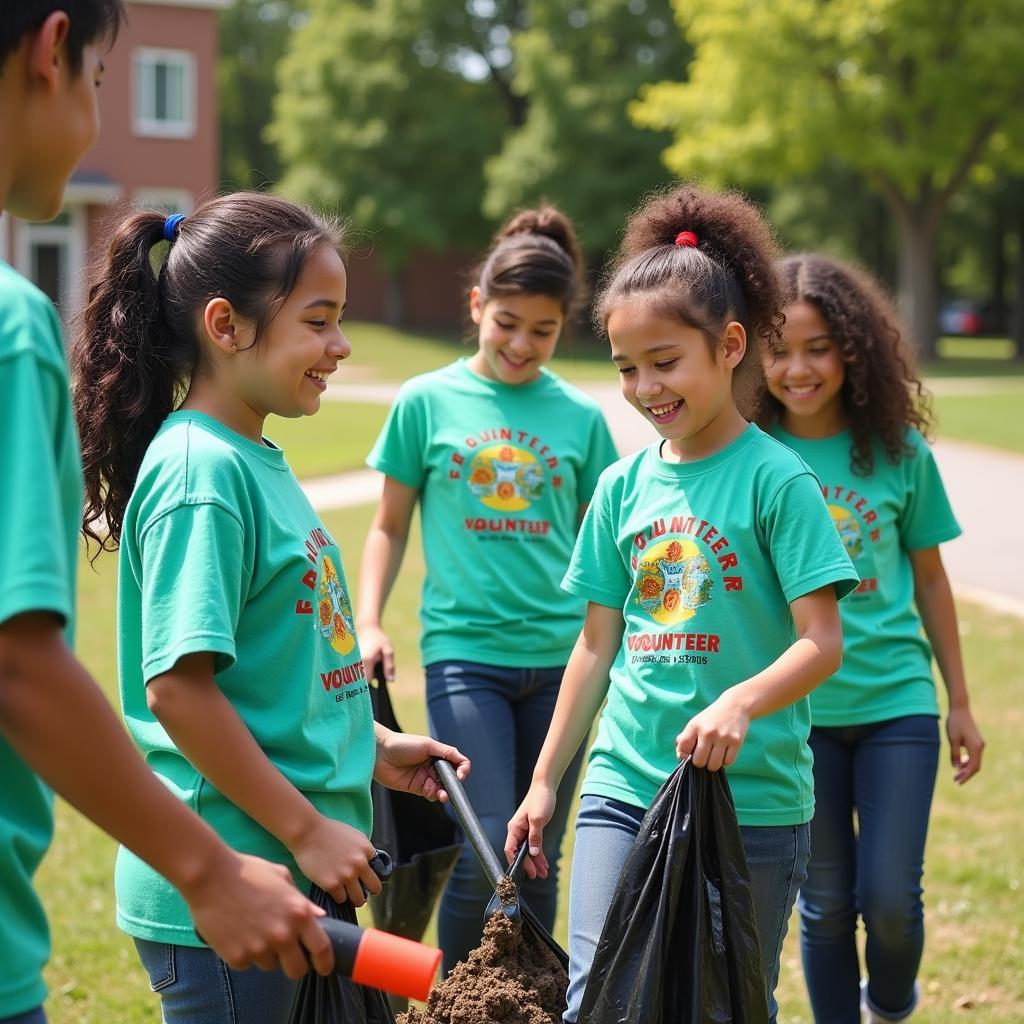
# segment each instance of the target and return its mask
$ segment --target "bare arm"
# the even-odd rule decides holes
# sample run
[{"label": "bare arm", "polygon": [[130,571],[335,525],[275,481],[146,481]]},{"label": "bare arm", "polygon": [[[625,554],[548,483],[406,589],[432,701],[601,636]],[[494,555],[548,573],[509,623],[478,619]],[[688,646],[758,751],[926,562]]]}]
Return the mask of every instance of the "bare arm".
[{"label": "bare arm", "polygon": [[948,711],[946,727],[955,782],[962,785],[980,770],[985,743],[972,717],[960,645],[956,610],[950,586],[938,546],[909,552],[914,579],[916,601],[926,634],[931,644],[947,691]]},{"label": "bare arm", "polygon": [[621,610],[590,602],[588,606],[583,629],[569,658],[550,725],[535,767],[530,790],[508,825],[505,852],[510,862],[523,842],[529,841],[529,856],[523,864],[528,875],[546,877],[549,866],[543,851],[543,830],[554,811],[556,790],[568,766],[580,745],[586,738],[607,693],[611,666],[622,642],[623,622]]},{"label": "bare arm", "polygon": [[676,754],[681,758],[689,754],[695,766],[715,771],[734,763],[752,720],[763,717],[788,706],[803,697],[840,668],[842,655],[842,633],[834,587],[829,585],[794,600],[790,605],[798,638],[773,663],[757,674],[729,688],[711,705],[691,719],[676,739]]},{"label": "bare arm", "polygon": [[420,492],[386,475],[382,495],[365,543],[359,576],[357,629],[366,676],[371,678],[376,661],[383,659],[385,679],[394,679],[394,649],[381,624],[383,611],[405,553],[412,517]]},{"label": "bare arm", "polygon": [[57,617],[47,613],[27,613],[0,624],[0,732],[28,765],[73,806],[167,878],[184,895],[200,933],[230,965],[241,969],[254,963],[269,970],[280,963],[293,978],[306,971],[305,949],[312,953],[318,971],[327,972],[334,959],[325,933],[315,923],[320,912],[296,890],[285,868],[232,852],[208,826],[169,793],[144,764],[97,685],[65,644]]},{"label": "bare arm", "polygon": [[223,795],[282,842],[291,851],[302,873],[340,901],[350,899],[357,907],[365,901],[360,884],[374,894],[380,891],[380,880],[369,863],[376,851],[367,838],[354,827],[323,817],[269,759],[215,682],[212,653],[197,653],[181,658],[171,672],[153,678],[146,687],[149,707],[185,757]]}]

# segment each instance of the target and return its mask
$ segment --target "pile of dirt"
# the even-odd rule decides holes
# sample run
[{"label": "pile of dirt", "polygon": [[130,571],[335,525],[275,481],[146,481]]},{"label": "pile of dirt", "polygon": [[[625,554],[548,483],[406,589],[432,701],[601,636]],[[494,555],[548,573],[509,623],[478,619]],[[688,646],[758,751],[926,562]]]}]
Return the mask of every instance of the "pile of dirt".
[{"label": "pile of dirt", "polygon": [[514,921],[499,912],[487,922],[481,945],[471,952],[468,960],[457,965],[445,981],[431,991],[425,1010],[412,1009],[398,1018],[400,1024],[560,1024],[565,1007],[568,978],[562,965],[549,948],[518,920]]}]

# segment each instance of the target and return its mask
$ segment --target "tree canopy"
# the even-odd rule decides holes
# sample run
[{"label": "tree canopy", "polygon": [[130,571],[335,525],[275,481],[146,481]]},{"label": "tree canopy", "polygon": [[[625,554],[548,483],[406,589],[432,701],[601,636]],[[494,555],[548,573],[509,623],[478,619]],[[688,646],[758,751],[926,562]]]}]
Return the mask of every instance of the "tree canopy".
[{"label": "tree canopy", "polygon": [[776,0],[717,0],[713,5],[675,1],[676,16],[696,51],[687,82],[663,82],[649,87],[631,110],[637,124],[675,134],[664,160],[673,172],[738,183],[771,182],[787,176],[806,175],[832,160],[855,170],[882,196],[899,232],[900,302],[919,339],[927,343],[935,337],[935,235],[944,212],[973,169],[983,162],[1009,163],[1021,159],[1020,142],[1024,121],[1024,61],[1020,60],[1019,26],[1024,23],[1024,0]]}]

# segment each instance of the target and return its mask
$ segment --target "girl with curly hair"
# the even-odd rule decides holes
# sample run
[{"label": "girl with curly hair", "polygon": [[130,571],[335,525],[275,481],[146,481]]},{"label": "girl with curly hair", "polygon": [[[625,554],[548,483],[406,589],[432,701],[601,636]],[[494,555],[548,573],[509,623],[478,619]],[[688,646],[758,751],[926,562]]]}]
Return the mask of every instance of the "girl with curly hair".
[{"label": "girl with curly hair", "polygon": [[[385,474],[383,495],[365,546],[360,578],[359,627],[367,675],[381,660],[386,678],[394,678],[394,648],[380,625],[384,607],[402,560],[416,503],[420,503],[426,572],[421,606],[421,658],[426,670],[428,717],[432,734],[461,745],[475,766],[466,789],[497,852],[503,845],[507,820],[528,788],[529,774],[549,723],[566,662],[583,619],[583,602],[559,589],[582,516],[602,470],[617,456],[598,404],[546,368],[581,294],[581,258],[573,227],[562,212],[549,206],[517,213],[501,228],[475,277],[468,304],[478,340],[475,353],[448,366],[407,381],[367,462]],[[455,867],[441,902],[438,931],[447,972],[481,942],[483,911],[493,891],[468,845]],[[525,884],[524,895],[549,931],[556,914],[557,871],[546,879]],[[555,866],[582,753],[565,777],[565,811],[548,836],[548,853]]]},{"label": "girl with curly hair", "polygon": [[[662,439],[603,473],[562,586],[589,601],[583,632],[573,652],[529,793],[509,824],[506,855],[528,840],[527,873],[546,873],[543,833],[558,804],[555,787],[604,702],[583,788],[577,826],[570,899],[568,1024],[578,1021],[592,959],[619,876],[650,803],[683,757],[710,771],[727,770],[749,868],[766,995],[773,1022],[780,953],[787,922],[804,874],[813,804],[808,693],[839,667],[842,645],[837,600],[856,586],[856,573],[834,530],[816,481],[804,462],[749,421],[761,380],[760,345],[778,341],[782,312],[771,232],[758,211],[737,195],[709,193],[686,185],[654,196],[632,217],[596,307],[597,324],[608,333],[624,396],[657,430]],[[650,600],[650,580],[661,576],[662,600]],[[646,648],[673,652],[657,661],[638,653]]]},{"label": "girl with curly hair", "polygon": [[[824,256],[805,253],[782,261],[779,269],[786,303],[783,344],[763,357],[769,390],[761,419],[766,428],[805,459],[818,476],[833,519],[862,578],[859,587],[841,607],[845,644],[842,668],[811,696],[814,773],[819,808],[813,820],[808,879],[800,894],[803,965],[817,1024],[856,1024],[862,1009],[866,1021],[904,1021],[918,1004],[916,977],[923,948],[924,926],[921,883],[926,835],[939,754],[938,707],[931,665],[933,649],[947,689],[949,710],[946,724],[955,781],[962,785],[980,769],[983,741],[971,715],[953,600],[938,545],[960,534],[924,433],[930,425],[926,397],[893,311],[881,288],[863,271]],[[858,914],[866,930],[866,980],[861,989],[856,934]]]}]

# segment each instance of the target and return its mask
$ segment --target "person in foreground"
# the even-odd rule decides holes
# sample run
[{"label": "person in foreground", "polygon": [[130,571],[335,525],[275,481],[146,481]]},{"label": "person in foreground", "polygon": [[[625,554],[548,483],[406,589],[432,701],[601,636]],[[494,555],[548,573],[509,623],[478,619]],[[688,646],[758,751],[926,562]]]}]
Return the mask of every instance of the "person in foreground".
[{"label": "person in foreground", "polygon": [[[315,924],[320,911],[298,891],[285,868],[231,850],[206,823],[170,794],[145,766],[96,683],[73,653],[82,475],[59,318],[47,297],[10,267],[0,261],[0,659],[0,991],[0,1022],[34,1024],[45,1021],[43,968],[50,955],[50,934],[32,878],[53,837],[52,789],[168,879],[181,894],[198,929],[226,962],[239,969],[255,963],[299,977],[312,965],[323,974],[332,968],[333,956],[326,934]],[[3,5],[0,33],[0,210],[28,220],[47,221],[60,211],[64,188],[79,158],[95,140],[99,129],[96,92],[103,75],[102,52],[114,39],[124,14],[120,0],[18,0]]]},{"label": "person in foreground", "polygon": [[564,1020],[575,1024],[593,957],[618,877],[649,804],[683,756],[697,767],[728,772],[750,875],[765,987],[774,1020],[780,952],[790,912],[804,875],[813,805],[807,693],[839,668],[842,645],[837,600],[857,585],[857,577],[832,525],[819,488],[806,463],[747,420],[761,382],[760,345],[778,342],[781,307],[770,231],[758,212],[739,197],[684,186],[652,197],[627,223],[624,240],[597,304],[598,325],[607,330],[624,397],[657,428],[662,440],[614,464],[601,476],[563,585],[589,602],[583,631],[569,660],[559,700],[526,798],[508,825],[506,855],[529,841],[528,873],[547,871],[542,841],[561,774],[606,699],[582,788],[570,889],[568,1005]]}]

